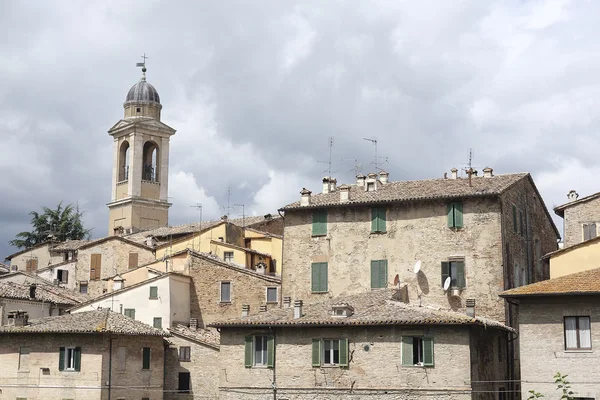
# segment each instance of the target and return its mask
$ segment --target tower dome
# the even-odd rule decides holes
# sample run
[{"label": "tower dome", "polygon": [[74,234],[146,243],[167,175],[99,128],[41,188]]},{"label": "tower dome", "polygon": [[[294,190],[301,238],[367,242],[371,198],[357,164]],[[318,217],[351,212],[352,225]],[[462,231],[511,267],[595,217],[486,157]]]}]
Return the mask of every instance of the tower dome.
[{"label": "tower dome", "polygon": [[156,89],[146,81],[146,68],[143,67],[141,80],[131,87],[127,94],[126,99],[123,105],[125,110],[125,118],[138,117],[151,117],[160,120],[160,111],[162,108],[159,95]]}]

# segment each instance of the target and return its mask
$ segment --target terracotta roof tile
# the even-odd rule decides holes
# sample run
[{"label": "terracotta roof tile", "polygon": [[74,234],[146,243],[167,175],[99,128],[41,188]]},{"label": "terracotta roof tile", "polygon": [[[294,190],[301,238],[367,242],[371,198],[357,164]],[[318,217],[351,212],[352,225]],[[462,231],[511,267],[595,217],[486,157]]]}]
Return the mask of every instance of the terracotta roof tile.
[{"label": "terracotta roof tile", "polygon": [[600,268],[590,270],[572,274],[531,284],[508,290],[501,293],[500,297],[540,296],[553,295],[579,295],[600,294]]},{"label": "terracotta roof tile", "polygon": [[216,330],[210,329],[205,329],[199,328],[195,330],[190,329],[190,328],[180,324],[178,324],[169,330],[172,334],[176,334],[195,341],[206,344],[212,347],[219,348],[220,342],[220,334]]},{"label": "terracotta roof tile", "polygon": [[81,302],[72,295],[66,292],[69,290],[45,285],[36,285],[35,294],[34,298],[30,298],[30,284],[21,284],[8,281],[6,282],[0,282],[0,297],[5,298],[36,301],[54,303],[52,304],[73,305],[77,304]]}]

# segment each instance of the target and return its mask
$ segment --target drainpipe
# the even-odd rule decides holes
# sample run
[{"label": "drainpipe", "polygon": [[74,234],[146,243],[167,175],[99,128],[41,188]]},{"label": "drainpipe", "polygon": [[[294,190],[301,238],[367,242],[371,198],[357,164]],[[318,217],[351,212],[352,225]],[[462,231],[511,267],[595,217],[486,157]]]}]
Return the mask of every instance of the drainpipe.
[{"label": "drainpipe", "polygon": [[111,395],[112,375],[112,339],[113,341],[112,334],[110,335],[109,352],[109,361],[108,370],[109,368],[108,377],[108,396],[107,400],[111,400]]},{"label": "drainpipe", "polygon": [[269,327],[269,329],[272,333],[273,337],[273,353],[274,351],[273,358],[272,380],[273,394],[273,400],[277,400],[277,391],[276,370],[276,350],[275,352],[277,342],[275,332],[272,327]]},{"label": "drainpipe", "polygon": [[[282,258],[280,264],[280,271],[281,269],[280,277],[279,298],[279,307],[283,306],[283,273],[284,259],[283,254],[284,256],[285,242],[285,234],[283,234],[282,237],[282,252],[281,254]],[[282,214],[280,210],[278,210],[278,213],[282,219],[284,224],[283,233],[285,233],[285,216]]]}]

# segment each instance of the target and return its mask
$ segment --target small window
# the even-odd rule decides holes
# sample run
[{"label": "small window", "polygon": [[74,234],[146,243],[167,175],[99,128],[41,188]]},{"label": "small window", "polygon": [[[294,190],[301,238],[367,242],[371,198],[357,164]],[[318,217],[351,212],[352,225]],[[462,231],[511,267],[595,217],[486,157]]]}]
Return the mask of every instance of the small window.
[{"label": "small window", "polygon": [[125,308],[124,311],[124,315],[130,318],[135,319],[135,309],[127,308]]},{"label": "small window", "polygon": [[224,254],[224,261],[230,263],[232,263],[234,260],[234,252],[230,251],[225,251]]},{"label": "small window", "polygon": [[596,223],[589,223],[587,224],[583,224],[583,231],[584,241],[586,241],[595,238],[597,235]]},{"label": "small window", "polygon": [[274,343],[274,336],[259,335],[255,336],[245,336],[245,358],[244,362],[247,369],[255,366],[260,367],[268,367],[272,368],[274,365],[274,354],[275,350]]},{"label": "small window", "polygon": [[142,369],[145,370],[149,370],[150,368],[151,353],[151,349],[148,347],[143,347],[142,352]]},{"label": "small window", "polygon": [[455,202],[447,204],[447,223],[449,228],[463,228],[463,206],[461,202]]},{"label": "small window", "polygon": [[19,353],[19,371],[29,371],[29,363],[30,349],[27,347],[21,347]]},{"label": "small window", "polygon": [[269,287],[267,288],[266,299],[267,303],[277,303],[278,301],[278,291],[277,287]]},{"label": "small window", "polygon": [[323,236],[327,234],[327,210],[314,210],[312,216],[312,236]]},{"label": "small window", "polygon": [[178,379],[178,393],[189,393],[190,391],[190,372],[179,372]]},{"label": "small window", "polygon": [[312,263],[311,268],[311,291],[314,293],[326,293],[328,290],[328,263]]},{"label": "small window", "polygon": [[152,286],[148,289],[150,290],[149,297],[149,299],[158,299],[158,287],[156,286]]},{"label": "small window", "polygon": [[431,367],[434,365],[433,338],[429,337],[418,337],[407,336],[402,338],[402,353],[401,357],[403,366],[420,366]]},{"label": "small window", "polygon": [[590,326],[590,316],[564,317],[565,345],[565,350],[592,349]]},{"label": "small window", "polygon": [[190,361],[191,359],[191,347],[189,346],[183,346],[179,347],[179,360],[182,361]]},{"label": "small window", "polygon": [[80,371],[81,361],[81,347],[61,347],[59,353],[59,371]]},{"label": "small window", "polygon": [[386,233],[386,208],[371,208],[371,233]]},{"label": "small window", "polygon": [[162,317],[154,317],[153,320],[153,327],[158,329],[162,329]]},{"label": "small window", "polygon": [[80,286],[80,293],[85,294],[89,293],[88,292],[88,284],[86,283],[81,283]]},{"label": "small window", "polygon": [[366,190],[369,192],[374,191],[375,191],[375,183],[373,182],[367,182]]},{"label": "small window", "polygon": [[371,289],[375,289],[386,288],[388,281],[387,264],[387,260],[371,260]]},{"label": "small window", "polygon": [[348,339],[312,339],[312,367],[329,366],[333,366],[348,367]]},{"label": "small window", "polygon": [[141,112],[141,108],[140,107],[136,107],[136,113],[140,113]]},{"label": "small window", "polygon": [[231,282],[221,282],[220,291],[220,302],[224,303],[228,303],[231,302]]},{"label": "small window", "polygon": [[442,288],[447,278],[450,277],[451,281],[450,288],[456,288],[461,289],[466,287],[465,270],[465,266],[464,261],[449,261],[447,262],[442,262],[442,279],[441,283]]},{"label": "small window", "polygon": [[62,283],[68,283],[68,270],[57,269],[57,280]]}]

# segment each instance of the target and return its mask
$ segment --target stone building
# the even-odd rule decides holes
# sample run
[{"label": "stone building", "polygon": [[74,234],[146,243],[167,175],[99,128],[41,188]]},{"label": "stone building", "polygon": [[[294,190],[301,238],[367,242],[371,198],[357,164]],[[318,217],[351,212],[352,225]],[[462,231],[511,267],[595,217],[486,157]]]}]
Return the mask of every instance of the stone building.
[{"label": "stone building", "polygon": [[383,290],[374,292],[339,297],[304,306],[297,300],[293,307],[280,308],[230,321],[217,322],[212,325],[221,329],[219,399],[263,399],[273,397],[295,400],[320,398],[335,399],[365,398],[396,399],[432,398],[439,399],[498,399],[506,393],[502,382],[508,377],[506,353],[500,345],[513,330],[498,322],[464,314],[408,304],[398,301],[399,292],[395,290]]},{"label": "stone building", "polygon": [[[357,177],[357,184],[337,186],[334,179],[324,178],[323,193],[315,194],[303,189],[301,200],[283,207],[285,239],[283,257],[285,267],[282,275],[283,295],[309,303],[331,297],[365,292],[391,286],[398,282],[406,284],[408,301],[439,306],[457,311],[464,311],[466,298],[476,299],[480,313],[503,322],[511,318],[505,314],[504,302],[497,295],[504,290],[548,278],[548,271],[542,266],[542,256],[557,249],[558,232],[530,175],[525,173],[494,175],[491,168],[485,168],[483,176],[460,178],[454,168],[450,178],[413,181],[390,182],[386,172]],[[445,291],[442,284],[450,277],[450,289]],[[418,260],[422,266],[416,274],[413,267]]]},{"label": "stone building", "polygon": [[559,217],[563,218],[563,225],[564,233],[563,237],[564,249],[574,245],[597,237],[598,227],[600,224],[600,192],[581,198],[575,190],[571,190],[567,196],[569,200],[567,203],[555,207],[554,211]]},{"label": "stone building", "polygon": [[519,312],[519,334],[521,361],[521,375],[523,399],[530,390],[538,391],[547,398],[555,397],[557,393],[553,377],[558,372],[567,375],[572,384],[576,399],[600,399],[600,358],[597,350],[600,344],[600,269],[597,268],[512,289],[501,294],[502,297],[518,302]]},{"label": "stone building", "polygon": [[158,400],[163,399],[164,357],[163,337],[169,334],[165,332],[108,310],[100,310],[28,321],[27,316],[22,313],[18,314],[14,325],[0,327],[0,364],[2,368],[0,387],[2,398],[35,400],[58,399],[70,399],[101,400],[130,398],[133,392],[136,399]]}]

